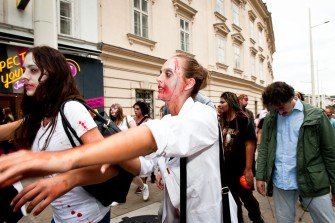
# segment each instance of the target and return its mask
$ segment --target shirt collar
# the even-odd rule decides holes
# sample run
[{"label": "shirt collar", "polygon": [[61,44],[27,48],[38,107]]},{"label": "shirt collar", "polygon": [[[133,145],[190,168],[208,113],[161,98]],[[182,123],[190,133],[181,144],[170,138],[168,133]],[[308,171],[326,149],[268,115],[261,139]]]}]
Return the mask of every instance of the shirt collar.
[{"label": "shirt collar", "polygon": [[302,112],[303,110],[303,105],[301,101],[298,97],[295,96],[294,98],[296,101],[296,103],[293,109],[294,110],[298,110]]}]

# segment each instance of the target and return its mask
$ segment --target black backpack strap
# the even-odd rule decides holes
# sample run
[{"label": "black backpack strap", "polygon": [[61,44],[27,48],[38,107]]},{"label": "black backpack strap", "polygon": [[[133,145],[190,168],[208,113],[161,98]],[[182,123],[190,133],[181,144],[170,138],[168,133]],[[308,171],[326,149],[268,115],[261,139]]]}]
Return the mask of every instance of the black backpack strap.
[{"label": "black backpack strap", "polygon": [[222,138],[221,128],[219,124],[218,128],[219,130],[219,137],[220,163],[220,169],[222,193],[222,199],[223,215],[224,223],[230,223],[231,221],[230,211],[229,202],[229,189],[225,172],[225,164],[223,151]]},{"label": "black backpack strap", "polygon": [[186,215],[187,208],[187,168],[186,170],[187,164],[187,157],[183,157],[185,158],[180,158],[180,222],[186,222],[187,213]]},{"label": "black backpack strap", "polygon": [[75,131],[70,124],[64,113],[64,108],[66,103],[72,100],[68,100],[63,102],[60,108],[60,113],[62,120],[63,127],[68,138],[71,143],[72,147],[76,147],[77,146],[74,141],[71,135],[72,132],[72,135],[81,143],[79,144],[83,144],[82,140],[79,137]]}]

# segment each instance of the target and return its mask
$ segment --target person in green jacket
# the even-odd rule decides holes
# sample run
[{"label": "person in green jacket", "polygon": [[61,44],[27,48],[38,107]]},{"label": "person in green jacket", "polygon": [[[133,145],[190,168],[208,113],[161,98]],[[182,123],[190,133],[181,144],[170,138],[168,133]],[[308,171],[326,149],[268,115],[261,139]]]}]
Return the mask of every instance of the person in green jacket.
[{"label": "person in green jacket", "polygon": [[[293,87],[283,82],[275,82],[266,87],[262,95],[263,104],[270,111],[264,121],[261,142],[257,161],[256,180],[257,189],[260,194],[265,195],[265,183],[269,184],[273,183],[273,192],[277,223],[295,223],[296,205],[299,194],[307,205],[314,222],[335,222],[335,215],[331,204],[335,201],[335,139],[331,125],[323,110],[312,106],[298,99],[295,95]],[[330,188],[332,196],[330,197]]]}]

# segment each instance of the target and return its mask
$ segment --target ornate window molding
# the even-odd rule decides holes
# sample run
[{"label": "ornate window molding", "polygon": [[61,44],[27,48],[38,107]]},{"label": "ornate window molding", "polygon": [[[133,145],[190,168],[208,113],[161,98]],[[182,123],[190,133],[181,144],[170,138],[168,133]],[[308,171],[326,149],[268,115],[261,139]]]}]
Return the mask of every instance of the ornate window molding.
[{"label": "ornate window molding", "polygon": [[249,48],[251,54],[254,55],[255,55],[259,52],[258,51],[256,48],[252,47]]},{"label": "ornate window molding", "polygon": [[250,42],[253,44],[257,43],[256,42],[253,38],[250,38]]},{"label": "ornate window molding", "polygon": [[248,13],[249,17],[251,21],[255,21],[257,17],[255,13],[251,10],[249,10]]},{"label": "ornate window molding", "polygon": [[130,45],[134,45],[132,44],[137,43],[141,45],[147,46],[152,50],[154,49],[155,45],[157,42],[141,37],[130,33],[127,33],[127,37],[130,44]]},{"label": "ornate window molding", "polygon": [[195,55],[181,50],[176,50],[176,53],[179,54],[184,54],[190,57],[195,58]]},{"label": "ornate window molding", "polygon": [[251,79],[254,81],[258,80],[256,79],[258,78],[254,75],[251,75]]},{"label": "ornate window molding", "polygon": [[241,70],[237,68],[233,68],[234,72],[235,73],[239,74],[243,74],[243,70]]},{"label": "ornate window molding", "polygon": [[213,24],[213,25],[215,32],[216,33],[223,36],[227,36],[227,35],[230,31],[228,27],[227,27],[225,23],[217,23]]},{"label": "ornate window molding", "polygon": [[260,52],[263,52],[263,48],[260,46],[258,47]]},{"label": "ornate window molding", "polygon": [[263,23],[258,22],[257,25],[258,29],[262,31],[264,28],[265,27],[261,24]]},{"label": "ornate window molding", "polygon": [[235,24],[232,24],[233,29],[237,31],[237,32],[241,32],[242,30],[242,28]]},{"label": "ornate window molding", "polygon": [[224,69],[226,71],[227,70],[229,66],[225,64],[221,63],[216,63],[216,67],[219,68]]},{"label": "ornate window molding", "polygon": [[[196,15],[197,11],[190,6],[186,4],[180,0],[172,0],[175,11],[175,16],[180,15],[185,17],[191,20],[193,20],[195,15]],[[189,0],[189,4],[191,1]]]},{"label": "ornate window molding", "polygon": [[265,59],[265,57],[261,54],[258,55],[260,61],[263,62]]},{"label": "ornate window molding", "polygon": [[227,18],[218,12],[216,11],[215,10],[214,14],[217,18],[223,22],[226,22]]},{"label": "ornate window molding", "polygon": [[237,33],[232,35],[231,36],[234,42],[239,44],[240,46],[245,40],[241,33]]}]

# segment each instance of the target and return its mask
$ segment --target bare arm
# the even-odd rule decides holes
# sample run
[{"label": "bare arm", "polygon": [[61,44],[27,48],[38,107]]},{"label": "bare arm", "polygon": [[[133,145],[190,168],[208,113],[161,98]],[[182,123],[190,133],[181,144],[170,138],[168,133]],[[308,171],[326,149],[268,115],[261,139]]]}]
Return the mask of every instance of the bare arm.
[{"label": "bare arm", "polygon": [[248,184],[248,185],[252,185],[253,181],[252,165],[253,163],[254,158],[255,140],[248,140],[245,142],[246,150],[246,165],[244,173],[245,177],[246,175],[246,180]]},{"label": "bare arm", "polygon": [[[110,166],[103,174],[100,170],[100,165],[96,165],[69,171],[58,175],[37,181],[29,185],[21,192],[14,198],[13,203],[15,206],[14,210],[18,210],[27,202],[31,201],[27,209],[28,214],[39,204],[38,208],[35,210],[34,215],[37,215],[41,212],[53,201],[63,195],[77,186],[87,185],[90,184],[103,182],[109,179],[114,176],[118,173],[118,166]],[[103,138],[97,128],[93,128],[84,134],[81,138],[84,144],[91,142],[102,140]]]},{"label": "bare arm", "polygon": [[15,130],[18,128],[22,121],[22,119],[20,120],[6,124],[2,125],[0,125],[0,141],[2,141],[9,140],[12,136],[13,135]]},{"label": "bare arm", "polygon": [[116,164],[131,159],[136,158],[142,155],[146,155],[156,150],[156,143],[148,127],[144,125],[121,132],[106,138],[104,140],[83,145],[75,149],[58,152],[50,152],[32,153],[28,151],[20,151],[0,158],[0,187],[3,187],[24,178],[35,176],[41,176],[52,173],[59,172],[65,172],[69,170],[92,165],[99,165],[107,163]]}]

